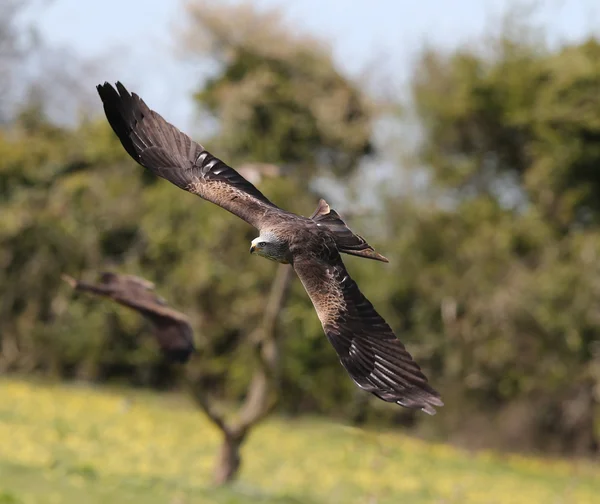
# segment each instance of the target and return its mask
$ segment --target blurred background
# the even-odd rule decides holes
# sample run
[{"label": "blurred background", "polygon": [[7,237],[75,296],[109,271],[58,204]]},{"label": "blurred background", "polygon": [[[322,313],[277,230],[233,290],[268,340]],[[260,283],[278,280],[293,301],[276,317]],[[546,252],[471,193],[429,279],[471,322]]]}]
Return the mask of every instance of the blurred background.
[{"label": "blurred background", "polygon": [[[0,0],[0,503],[41,502],[321,502],[325,503],[448,502],[593,502],[600,493],[598,458],[600,426],[600,5],[594,0],[530,1],[300,1]],[[246,176],[277,205],[310,216],[321,196],[390,261],[390,265],[343,257],[352,276],[412,353],[447,404],[433,417],[387,404],[357,389],[342,368],[299,281],[293,278],[288,298],[281,300],[272,334],[279,347],[274,412],[249,438],[235,485],[212,487],[211,475],[220,444],[218,432],[186,396],[186,375],[233,419],[257,367],[252,335],[262,322],[278,265],[247,254],[255,231],[230,214],[147,174],[130,160],[106,122],[94,85],[119,80],[166,118]],[[104,269],[139,275],[154,282],[158,293],[191,318],[199,353],[183,370],[162,358],[147,323],[132,311],[95,299],[76,295],[60,278],[61,272],[91,281]]]}]

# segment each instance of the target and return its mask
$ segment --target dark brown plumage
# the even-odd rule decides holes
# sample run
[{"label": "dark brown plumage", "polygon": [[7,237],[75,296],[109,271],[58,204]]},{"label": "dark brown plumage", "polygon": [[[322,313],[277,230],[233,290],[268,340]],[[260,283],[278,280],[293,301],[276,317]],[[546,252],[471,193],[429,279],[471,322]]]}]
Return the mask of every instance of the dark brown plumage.
[{"label": "dark brown plumage", "polygon": [[126,150],[139,164],[183,189],[224,208],[258,229],[260,234],[252,243],[251,252],[279,262],[292,264],[314,305],[325,332],[339,356],[341,362],[357,385],[384,400],[435,414],[435,406],[443,406],[440,396],[428,383],[426,378],[403,345],[351,279],[341,259],[340,252],[386,262],[386,258],[377,253],[363,238],[353,233],[334,210],[323,200],[310,218],[286,212],[275,205],[236,171],[215,157],[148,107],[136,94],[130,94],[120,82],[115,88],[106,83],[97,87],[108,120]]},{"label": "dark brown plumage", "polygon": [[186,316],[179,312],[168,307],[164,299],[153,292],[155,285],[144,279],[130,275],[121,275],[110,272],[105,272],[100,275],[100,280],[98,284],[91,284],[79,281],[67,275],[63,275],[63,279],[77,291],[86,292],[107,297],[120,304],[136,310],[151,322],[154,327],[154,332],[162,352],[169,359],[176,362],[186,362],[194,351],[193,332]]}]

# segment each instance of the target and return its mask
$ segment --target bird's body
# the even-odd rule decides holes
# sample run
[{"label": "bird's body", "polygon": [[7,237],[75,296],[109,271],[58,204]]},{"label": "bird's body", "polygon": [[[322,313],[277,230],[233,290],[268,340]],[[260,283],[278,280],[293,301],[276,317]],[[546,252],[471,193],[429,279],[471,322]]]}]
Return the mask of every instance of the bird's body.
[{"label": "bird's body", "polygon": [[[251,252],[271,260],[285,264],[290,264],[304,252],[311,252],[316,255],[328,250],[328,247],[337,250],[334,238],[328,230],[312,220],[300,215],[293,219],[273,222],[271,225],[267,224],[264,228],[259,230],[261,234],[251,242]],[[311,244],[311,248],[318,244],[319,248],[318,254],[314,248],[303,250],[301,244]]]},{"label": "bird's body", "polygon": [[135,94],[131,94],[118,82],[115,88],[106,83],[97,87],[108,120],[126,150],[139,164],[183,189],[220,206],[241,218],[259,231],[259,236],[252,241],[250,252],[278,262],[292,264],[315,308],[326,335],[338,354],[341,362],[357,385],[386,401],[434,414],[434,406],[443,406],[439,394],[428,384],[427,379],[388,325],[359,290],[344,266],[340,252],[386,262],[386,258],[377,253],[363,238],[353,233],[337,213],[322,199],[311,217],[304,217],[283,210],[274,204],[236,171],[211,154],[152,110]]}]

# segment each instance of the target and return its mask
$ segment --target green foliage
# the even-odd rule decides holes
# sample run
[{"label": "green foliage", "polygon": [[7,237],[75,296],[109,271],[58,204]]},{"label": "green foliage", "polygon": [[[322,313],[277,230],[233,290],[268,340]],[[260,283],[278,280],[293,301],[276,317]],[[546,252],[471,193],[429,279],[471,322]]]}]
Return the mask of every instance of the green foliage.
[{"label": "green foliage", "polygon": [[440,183],[462,190],[463,194],[489,194],[497,198],[511,198],[517,202],[533,204],[552,225],[563,231],[575,224],[587,225],[598,223],[600,180],[596,167],[600,161],[600,121],[598,112],[600,108],[600,43],[592,39],[580,45],[565,47],[554,53],[515,40],[501,40],[495,57],[487,58],[467,48],[449,56],[428,52],[423,55],[413,88],[416,107],[425,129],[425,138],[421,157],[432,169]]},{"label": "green foliage", "polygon": [[[191,317],[201,355],[193,364],[213,393],[227,401],[238,401],[245,392],[253,363],[247,339],[260,322],[276,265],[247,254],[254,231],[233,215],[144,172],[129,159],[105,120],[86,121],[73,128],[58,126],[45,117],[43,102],[30,104],[10,126],[0,132],[0,266],[0,335],[2,347],[1,371],[37,372],[96,380],[120,380],[147,385],[171,386],[179,372],[163,363],[146,324],[135,313],[107,302],[73,294],[60,280],[61,272],[92,279],[95,272],[110,269],[141,275],[155,282],[158,290],[173,306]],[[246,86],[259,75],[277,81],[277,92],[259,91],[253,99],[267,101],[262,105],[248,98],[241,101],[255,112],[262,108],[274,122],[267,130],[256,132],[256,122],[225,114],[219,135],[207,141],[211,146],[228,145],[232,138],[253,140],[214,152],[226,161],[259,159],[303,164],[286,177],[263,176],[258,185],[276,204],[306,216],[314,210],[318,199],[307,190],[314,176],[323,166],[347,175],[356,167],[369,142],[371,113],[360,90],[338,74],[325,52],[289,41],[290,58],[267,58],[259,52],[240,52],[232,62],[221,67],[202,95],[217,116],[231,106],[219,98],[227,86]],[[280,327],[286,347],[283,378],[290,393],[284,403],[290,411],[327,410],[342,402],[353,387],[324,336],[311,304],[300,283],[296,282]],[[356,105],[356,114],[338,112]],[[314,94],[314,104],[306,93]]]},{"label": "green foliage", "polygon": [[598,141],[600,110],[600,44],[593,40],[552,52],[515,40],[500,40],[492,58],[467,47],[449,55],[430,51],[424,52],[413,82],[414,105],[425,135],[417,157],[420,168],[429,171],[431,198],[400,204],[389,198],[387,215],[402,215],[402,219],[389,218],[390,247],[398,255],[392,263],[399,283],[388,294],[410,338],[420,340],[435,383],[446,383],[445,398],[454,429],[463,430],[471,445],[481,442],[476,432],[482,416],[497,430],[494,438],[499,445],[588,453],[598,448],[598,406],[600,386],[599,335],[600,234],[598,216],[600,151]]},{"label": "green foliage", "polygon": [[18,60],[23,56],[24,48],[24,38],[17,25],[19,15],[25,5],[25,0],[4,0],[0,6],[0,126],[7,122],[10,116],[13,96],[13,81],[15,78],[21,62]]},{"label": "green foliage", "polygon": [[[186,50],[191,55],[211,56],[219,61],[218,70],[202,87],[197,96],[200,106],[219,119],[218,149],[236,160],[289,164],[301,172],[306,181],[318,171],[331,171],[339,176],[347,176],[356,168],[358,159],[372,151],[371,128],[373,113],[364,93],[354,84],[341,75],[334,66],[331,57],[318,42],[308,38],[300,39],[283,30],[288,27],[271,11],[261,12],[244,8],[226,7],[201,2],[189,4],[188,10],[191,21]],[[199,31],[205,42],[201,45],[197,39]],[[205,38],[212,42],[207,52]],[[233,25],[234,32],[227,31]]]},{"label": "green foliage", "polygon": [[[600,44],[595,40],[551,50],[514,38],[504,38],[484,53],[467,47],[450,54],[429,50],[423,54],[412,81],[413,108],[424,135],[414,158],[430,182],[424,194],[398,201],[396,193],[384,197],[382,214],[348,220],[348,224],[391,260],[389,265],[344,257],[352,276],[407,346],[447,403],[434,421],[377,400],[357,390],[340,365],[299,282],[295,282],[279,325],[283,339],[282,408],[291,414],[310,411],[380,422],[418,423],[467,444],[581,453],[597,451],[600,378],[600,266],[600,180],[597,168],[600,164]],[[106,268],[143,276],[155,282],[159,293],[191,317],[201,355],[193,363],[207,386],[226,403],[242,399],[252,366],[247,339],[260,320],[276,265],[249,255],[247,246],[256,233],[236,217],[147,174],[129,159],[103,118],[70,128],[59,126],[43,115],[44,103],[32,103],[0,131],[0,371],[35,372],[96,380],[116,380],[163,387],[173,385],[179,372],[163,362],[146,326],[134,312],[74,293],[59,280],[62,272],[86,278]],[[262,176],[257,185],[274,203],[307,216],[317,204],[311,190],[324,174],[333,183],[348,185],[365,153],[369,152],[373,111],[358,85],[340,76],[322,45],[289,29],[274,12],[256,12],[246,5],[228,8],[193,4],[189,11],[188,53],[216,61],[211,78],[196,94],[198,106],[219,121],[216,135],[202,140],[215,154],[234,165],[252,160],[284,164],[283,177]]]}]

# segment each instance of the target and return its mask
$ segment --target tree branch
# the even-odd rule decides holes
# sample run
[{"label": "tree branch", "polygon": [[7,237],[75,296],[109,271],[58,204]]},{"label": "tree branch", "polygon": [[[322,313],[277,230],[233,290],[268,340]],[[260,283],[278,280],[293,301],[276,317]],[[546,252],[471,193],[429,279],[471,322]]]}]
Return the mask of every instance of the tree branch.
[{"label": "tree branch", "polygon": [[190,372],[184,373],[185,384],[197,404],[211,421],[223,434],[223,442],[215,474],[215,481],[219,484],[224,484],[232,480],[239,469],[240,463],[240,448],[249,430],[267,416],[277,404],[278,371],[280,359],[280,352],[277,334],[277,322],[281,311],[286,302],[293,273],[290,265],[280,265],[273,281],[267,303],[260,324],[249,336],[256,354],[256,366],[244,400],[234,420],[228,421],[224,413],[218,411],[210,396],[203,392],[197,376],[193,376]]},{"label": "tree branch", "polygon": [[292,266],[286,265],[280,265],[273,281],[261,324],[249,337],[255,346],[257,359],[257,367],[254,373],[244,402],[239,411],[235,425],[235,430],[244,434],[248,429],[268,415],[276,405],[278,393],[273,394],[279,383],[278,376],[280,357],[280,346],[277,336],[277,324],[280,313],[287,300],[293,274]]},{"label": "tree branch", "polygon": [[223,413],[219,412],[207,394],[205,394],[197,384],[197,379],[184,372],[184,383],[189,392],[196,403],[217,428],[221,430],[225,435],[229,435],[230,430],[226,423]]}]

